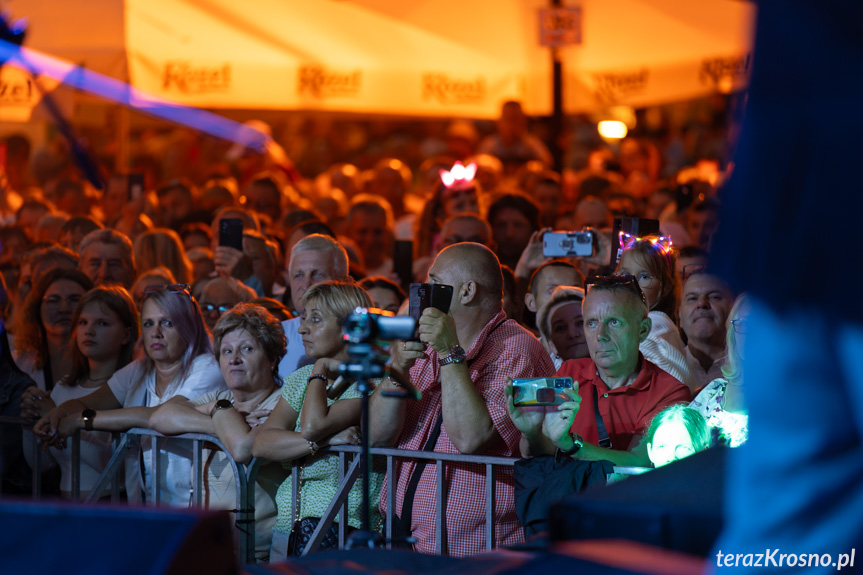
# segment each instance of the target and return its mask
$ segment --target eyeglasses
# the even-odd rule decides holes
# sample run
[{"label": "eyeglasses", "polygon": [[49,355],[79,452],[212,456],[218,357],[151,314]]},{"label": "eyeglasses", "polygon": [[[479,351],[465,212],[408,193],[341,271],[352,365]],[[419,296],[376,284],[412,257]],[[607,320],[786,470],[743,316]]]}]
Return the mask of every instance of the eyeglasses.
[{"label": "eyeglasses", "polygon": [[77,306],[81,299],[81,295],[73,295],[65,298],[58,295],[54,295],[43,298],[43,303],[48,307],[57,310],[64,301],[73,309]]},{"label": "eyeglasses", "polygon": [[208,314],[212,313],[214,311],[218,311],[220,316],[232,308],[233,306],[222,304],[224,305],[216,305],[208,303],[206,304],[201,304],[200,307],[203,313]]},{"label": "eyeglasses", "polygon": [[151,294],[163,291],[168,291],[172,293],[181,293],[186,295],[191,299],[191,294],[189,286],[185,284],[176,283],[178,284],[151,284],[145,287],[144,294]]},{"label": "eyeglasses", "polygon": [[623,287],[634,293],[637,293],[641,300],[646,306],[646,300],[639,283],[638,278],[630,274],[620,274],[616,275],[596,276],[589,276],[585,281],[585,293],[589,293],[590,289],[595,286],[618,286]]},{"label": "eyeglasses", "polygon": [[739,319],[735,319],[730,321],[735,332],[736,333],[742,335],[746,333],[747,320],[744,318]]}]

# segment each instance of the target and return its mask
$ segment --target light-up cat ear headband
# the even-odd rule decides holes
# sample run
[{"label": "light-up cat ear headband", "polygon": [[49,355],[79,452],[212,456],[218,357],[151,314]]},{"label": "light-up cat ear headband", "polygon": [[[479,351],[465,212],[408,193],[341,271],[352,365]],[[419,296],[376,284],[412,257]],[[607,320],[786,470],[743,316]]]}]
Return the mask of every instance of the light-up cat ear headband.
[{"label": "light-up cat ear headband", "polygon": [[621,231],[619,233],[619,244],[621,250],[626,250],[631,248],[639,241],[648,241],[653,245],[660,248],[664,254],[668,254],[672,248],[672,239],[668,236],[656,236],[649,238],[645,238],[633,236],[625,232]]},{"label": "light-up cat ear headband", "polygon": [[471,163],[465,167],[461,162],[456,162],[450,171],[442,169],[439,172],[441,180],[447,190],[451,191],[455,191],[467,189],[473,186],[473,182],[477,169],[476,163]]}]

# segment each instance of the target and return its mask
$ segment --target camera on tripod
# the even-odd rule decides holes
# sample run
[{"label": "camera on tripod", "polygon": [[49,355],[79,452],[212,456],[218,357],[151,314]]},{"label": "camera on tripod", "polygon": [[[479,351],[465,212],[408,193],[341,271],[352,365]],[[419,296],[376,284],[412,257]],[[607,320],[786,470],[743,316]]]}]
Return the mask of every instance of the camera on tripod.
[{"label": "camera on tripod", "polygon": [[343,327],[344,338],[350,344],[372,343],[376,340],[410,339],[415,334],[415,319],[408,316],[395,317],[392,313],[374,308],[357,307],[345,320]]}]

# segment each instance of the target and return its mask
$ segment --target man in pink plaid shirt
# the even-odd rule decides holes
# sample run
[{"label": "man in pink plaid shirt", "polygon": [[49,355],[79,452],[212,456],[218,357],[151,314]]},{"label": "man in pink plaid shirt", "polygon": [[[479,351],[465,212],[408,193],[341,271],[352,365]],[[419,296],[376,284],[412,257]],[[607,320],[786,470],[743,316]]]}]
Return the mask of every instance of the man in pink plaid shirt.
[{"label": "man in pink plaid shirt", "polygon": [[[374,393],[371,400],[371,443],[377,446],[396,446],[401,449],[423,450],[442,419],[433,451],[437,452],[519,457],[520,433],[509,419],[504,392],[505,379],[552,376],[554,365],[538,340],[513,320],[508,320],[502,309],[502,276],[498,259],[488,248],[476,243],[460,243],[441,251],[429,272],[429,282],[452,285],[454,291],[449,315],[431,307],[424,311],[418,327],[420,342],[394,343],[391,376],[384,379],[379,390],[395,389],[407,380],[423,392],[421,401],[405,401]],[[485,550],[485,478],[483,465],[448,464],[446,475],[446,548],[452,556],[465,556]],[[410,510],[404,507],[417,461],[405,460],[397,462],[396,508],[394,512],[417,539],[416,550],[429,553],[436,552],[436,466],[427,464],[417,483]],[[496,473],[495,547],[523,542],[523,531],[515,515],[512,470],[500,469]],[[386,484],[382,490],[381,507],[385,512]]]}]

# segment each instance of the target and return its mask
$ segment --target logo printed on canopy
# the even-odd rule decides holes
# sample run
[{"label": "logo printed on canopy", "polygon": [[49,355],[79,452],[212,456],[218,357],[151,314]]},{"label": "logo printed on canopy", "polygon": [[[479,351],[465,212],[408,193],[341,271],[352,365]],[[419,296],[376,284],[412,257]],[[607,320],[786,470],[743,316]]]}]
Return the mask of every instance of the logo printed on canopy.
[{"label": "logo printed on canopy", "polygon": [[0,78],[0,105],[19,105],[34,104],[39,100],[40,95],[36,93],[31,79],[17,78],[19,77],[11,78],[4,76]]},{"label": "logo printed on canopy", "polygon": [[317,65],[300,67],[299,72],[298,94],[307,93],[312,96],[319,99],[330,97],[347,97],[359,95],[362,87],[362,72],[358,70],[347,71],[330,69]]},{"label": "logo printed on canopy", "polygon": [[470,79],[453,78],[443,73],[427,73],[422,75],[422,97],[426,100],[435,100],[443,104],[481,104],[487,97],[486,80],[480,76]]},{"label": "logo printed on canopy", "polygon": [[724,92],[731,91],[734,84],[746,81],[748,77],[751,58],[751,52],[739,57],[702,59],[702,61],[699,73],[699,80],[703,84],[712,86]]},{"label": "logo printed on canopy", "polygon": [[179,60],[165,62],[163,78],[163,89],[167,91],[174,88],[185,94],[196,94],[229,91],[231,83],[231,67],[229,63],[216,66],[195,65],[189,61]]},{"label": "logo printed on canopy", "polygon": [[30,73],[12,65],[6,64],[0,72],[0,122],[28,122],[34,110],[41,100],[43,91],[46,87],[44,80],[37,84],[38,80],[34,80]]},{"label": "logo printed on canopy", "polygon": [[627,73],[614,73],[594,74],[593,77],[595,84],[595,95],[598,100],[605,103],[616,103],[643,92],[646,90],[649,78],[649,72],[646,68],[637,72]]}]

